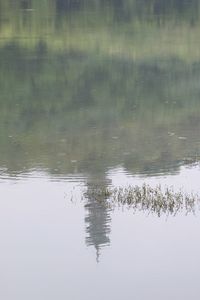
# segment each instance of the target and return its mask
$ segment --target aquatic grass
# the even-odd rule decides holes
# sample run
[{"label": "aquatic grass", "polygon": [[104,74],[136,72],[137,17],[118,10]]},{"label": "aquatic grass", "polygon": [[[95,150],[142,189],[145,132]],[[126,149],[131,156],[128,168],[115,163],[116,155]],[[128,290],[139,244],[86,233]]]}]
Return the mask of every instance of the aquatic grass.
[{"label": "aquatic grass", "polygon": [[165,187],[163,188],[159,185],[155,187],[151,187],[150,185],[144,184],[141,186],[129,186],[124,188],[120,187],[118,188],[102,187],[92,188],[88,189],[84,196],[87,198],[92,198],[96,201],[111,208],[118,206],[122,207],[126,207],[133,210],[134,212],[139,211],[147,212],[149,213],[158,215],[159,217],[162,215],[175,215],[182,212],[186,214],[191,213],[195,214],[195,210],[199,209],[199,205],[200,199],[198,195],[193,193],[189,194],[181,190],[175,191],[173,187]]}]

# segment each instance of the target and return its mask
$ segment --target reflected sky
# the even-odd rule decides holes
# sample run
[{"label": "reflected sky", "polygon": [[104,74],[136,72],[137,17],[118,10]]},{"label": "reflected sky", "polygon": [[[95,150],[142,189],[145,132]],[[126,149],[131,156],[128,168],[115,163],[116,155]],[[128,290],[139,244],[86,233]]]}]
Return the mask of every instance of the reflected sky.
[{"label": "reflected sky", "polygon": [[[78,187],[77,183],[66,181],[56,182],[44,175],[39,178],[30,177],[16,182],[12,181],[5,181],[0,186],[1,200],[0,224],[1,248],[0,262],[1,268],[1,296],[5,299],[48,298],[53,300],[58,294],[61,299],[69,298],[82,299],[101,299],[105,294],[112,299],[121,299],[122,296],[129,297],[133,289],[137,297],[155,299],[162,297],[167,300],[171,294],[172,299],[182,298],[186,299],[190,296],[197,300],[199,274],[198,270],[200,245],[197,232],[199,227],[199,217],[191,214],[187,216],[180,214],[167,219],[141,213],[133,214],[132,210],[124,210],[118,209],[109,212],[109,220],[107,210],[101,211],[95,222],[95,213],[100,209],[91,201],[90,203],[94,209],[87,211],[85,201],[80,201],[83,189],[87,186],[85,181]],[[181,174],[182,180],[187,181],[189,190],[192,180],[192,170],[185,169]],[[128,177],[119,182],[125,185],[131,180],[138,184],[140,179]],[[91,229],[85,231],[85,226],[89,225],[85,219],[89,212],[92,219],[90,223]],[[165,179],[169,183],[180,179],[179,174]],[[118,175],[116,171],[111,177],[115,183]],[[151,178],[149,183],[156,184],[157,178]],[[96,245],[85,248],[85,242]],[[193,175],[200,175],[197,168]],[[99,242],[99,254],[95,249]],[[104,230],[106,226],[110,226],[110,230]],[[95,257],[99,261],[96,265]],[[12,283],[12,289],[9,288]],[[103,285],[103,289],[99,282]]]}]

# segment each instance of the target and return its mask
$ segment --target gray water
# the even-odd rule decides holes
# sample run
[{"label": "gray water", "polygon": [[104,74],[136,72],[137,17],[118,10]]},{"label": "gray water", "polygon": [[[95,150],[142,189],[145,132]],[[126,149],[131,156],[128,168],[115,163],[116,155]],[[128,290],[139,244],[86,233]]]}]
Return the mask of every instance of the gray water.
[{"label": "gray water", "polygon": [[0,264],[0,298],[4,300],[23,300],[70,299],[74,300],[127,299],[199,299],[200,254],[200,244],[198,236],[200,225],[198,208],[192,213],[185,214],[181,209],[172,215],[163,214],[159,216],[148,211],[107,206],[95,200],[88,191],[98,188],[123,187],[147,184],[151,186],[173,187],[175,191],[200,194],[199,180],[200,172],[200,40],[200,4],[199,0],[187,1],[96,1],[51,0],[45,1],[0,1],[0,237],[1,241]]}]

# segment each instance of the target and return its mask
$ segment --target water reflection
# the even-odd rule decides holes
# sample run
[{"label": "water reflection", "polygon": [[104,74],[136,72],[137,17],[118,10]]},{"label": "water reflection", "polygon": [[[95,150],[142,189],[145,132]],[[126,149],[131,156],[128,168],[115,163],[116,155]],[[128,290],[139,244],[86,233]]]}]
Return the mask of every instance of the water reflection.
[{"label": "water reflection", "polygon": [[[187,192],[196,191],[200,194],[199,182],[200,142],[200,0],[44,0],[0,0],[0,226],[1,248],[0,262],[1,268],[0,299],[71,299],[76,300],[129,299],[134,294],[137,299],[199,299],[199,259],[200,245],[198,237],[200,221],[190,213],[185,217],[185,212],[197,212],[199,208],[196,201],[162,202],[154,200],[150,192],[150,201],[133,201],[128,210],[124,209],[129,200],[129,193],[122,197],[123,212],[107,204],[107,193],[96,198],[96,190],[106,191],[111,186],[141,186],[145,182],[151,187],[173,185],[175,189],[184,188]],[[96,260],[102,262],[97,266],[93,252],[96,251]],[[75,192],[75,205],[71,198]],[[176,217],[165,218],[170,213]],[[81,201],[86,188],[85,200]]]},{"label": "water reflection", "polygon": [[50,173],[61,174],[78,173],[89,174],[95,170],[105,173],[108,168],[121,165],[134,174],[141,174],[171,173],[178,170],[181,165],[198,162],[200,154],[200,102],[198,102],[200,69],[198,64],[192,65],[188,68],[187,64],[176,60],[158,61],[154,60],[146,63],[138,63],[121,59],[96,58],[92,59],[87,56],[72,52],[52,56],[48,51],[47,46],[40,41],[36,48],[31,51],[19,47],[16,43],[10,44],[0,49],[1,58],[0,69],[0,101],[1,127],[0,134],[1,154],[0,161],[1,167],[6,168],[9,173],[37,168],[49,169]]},{"label": "water reflection", "polygon": [[109,236],[111,229],[111,220],[110,211],[109,207],[105,205],[104,201],[97,201],[92,195],[92,191],[95,190],[98,185],[103,189],[107,187],[109,182],[108,180],[104,179],[98,177],[98,180],[93,178],[88,182],[87,187],[87,192],[85,193],[86,197],[86,202],[85,206],[86,214],[85,220],[86,228],[86,246],[94,246],[96,250],[96,259],[99,263],[101,248],[105,246],[109,246],[110,242]]},{"label": "water reflection", "polygon": [[95,190],[97,185],[105,189],[109,184],[106,175],[109,170],[121,166],[125,173],[144,175],[144,177],[161,174],[177,174],[183,165],[198,163],[200,159],[200,84],[200,67],[199,14],[200,0],[180,1],[149,0],[133,1],[76,1],[70,0],[28,1],[0,1],[0,169],[4,171],[0,176],[8,178],[26,177],[30,170],[45,171],[58,181],[73,177],[79,183],[83,177],[87,183],[88,194],[85,219],[86,227],[86,244],[96,247],[98,261],[101,248],[110,243],[111,222],[110,209],[92,197],[91,190]]},{"label": "water reflection", "polygon": [[[86,229],[86,246],[93,246],[96,250],[96,259],[99,263],[101,251],[105,246],[109,246],[112,242],[110,238],[111,232],[111,227],[113,212],[123,210],[124,213],[131,212],[133,220],[138,215],[145,217],[147,222],[158,219],[163,219],[170,223],[174,217],[178,218],[198,215],[200,207],[200,191],[198,186],[199,164],[191,168],[182,168],[181,174],[175,174],[172,176],[148,178],[144,179],[150,184],[144,184],[143,178],[129,177],[123,173],[123,177],[116,183],[113,177],[120,178],[120,170],[115,170],[114,174],[110,174],[109,179],[103,179],[101,175],[97,178],[90,178],[84,196],[86,215],[85,219]],[[162,185],[157,185],[159,181]],[[118,186],[123,184],[123,188]]]}]

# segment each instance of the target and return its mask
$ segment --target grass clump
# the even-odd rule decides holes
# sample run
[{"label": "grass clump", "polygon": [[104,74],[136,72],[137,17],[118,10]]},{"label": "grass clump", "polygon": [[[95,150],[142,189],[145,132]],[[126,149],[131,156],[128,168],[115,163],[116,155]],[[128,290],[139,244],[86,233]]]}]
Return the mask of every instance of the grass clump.
[{"label": "grass clump", "polygon": [[130,186],[123,188],[109,188],[105,187],[101,188],[89,189],[86,194],[86,197],[92,198],[100,203],[105,204],[114,209],[115,205],[122,206],[133,209],[133,211],[141,211],[155,214],[159,216],[163,214],[168,215],[175,215],[179,212],[182,212],[186,214],[190,213],[194,213],[199,207],[199,196],[195,194],[188,194],[180,190],[178,192],[174,191],[173,187],[165,187],[163,190],[160,185],[159,185],[154,188],[146,184],[141,185],[143,186]]}]

